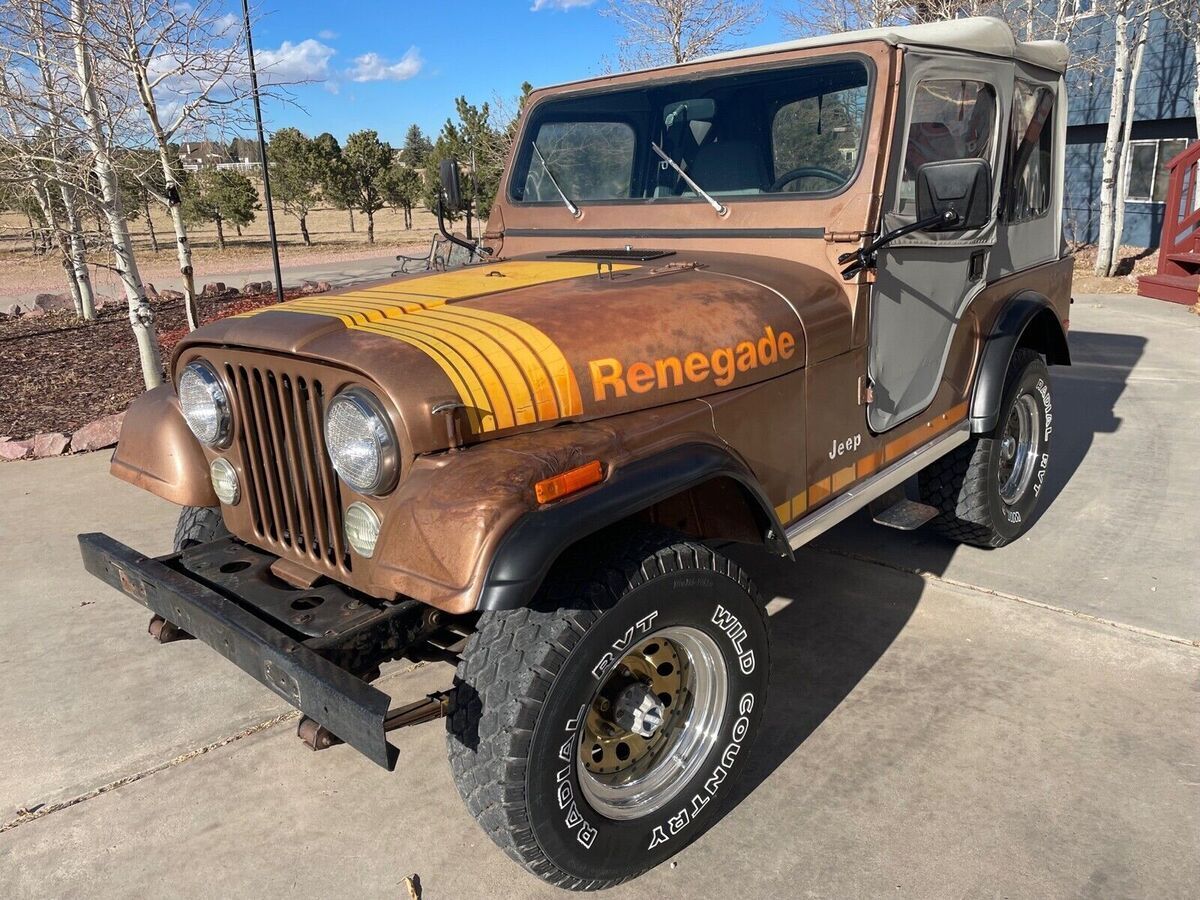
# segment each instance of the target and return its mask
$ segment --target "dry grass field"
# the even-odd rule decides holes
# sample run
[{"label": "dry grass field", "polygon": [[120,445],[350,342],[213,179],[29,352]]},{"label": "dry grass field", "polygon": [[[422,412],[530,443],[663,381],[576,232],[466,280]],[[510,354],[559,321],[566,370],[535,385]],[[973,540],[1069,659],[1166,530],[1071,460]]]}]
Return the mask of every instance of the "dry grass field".
[{"label": "dry grass field", "polygon": [[[325,207],[311,212],[306,222],[314,246],[304,247],[297,219],[276,211],[276,226],[281,248],[281,261],[295,265],[315,264],[424,249],[437,228],[434,216],[422,208],[413,211],[413,229],[405,231],[402,214],[386,207],[375,214],[375,245],[367,244],[366,217],[355,213],[356,232],[350,232],[348,212]],[[35,255],[31,252],[27,221],[20,215],[0,212],[0,299],[40,292],[66,292],[60,261],[55,254]],[[265,213],[261,211],[239,238],[234,228],[226,226],[226,250],[217,250],[215,226],[190,228],[197,282],[201,285],[208,276],[269,269],[269,246]],[[177,263],[170,221],[164,210],[154,210],[153,223],[159,242],[159,252],[153,252],[144,215],[130,222],[137,248],[138,262],[144,279],[162,287],[177,277]],[[96,254],[93,278],[98,292],[112,296],[122,293],[116,275],[104,267],[111,259],[104,253]]]},{"label": "dry grass field", "polygon": [[[414,210],[412,230],[404,230],[402,214],[386,207],[375,214],[375,245],[367,244],[365,216],[355,213],[356,231],[351,232],[349,212],[325,207],[308,215],[308,229],[314,246],[304,247],[297,220],[277,210],[276,223],[284,266],[318,264],[405,252],[410,254],[425,250],[436,229],[435,217],[423,208]],[[40,292],[66,292],[60,263],[55,255],[35,256],[31,251],[27,223],[23,216],[0,212],[0,299]],[[261,211],[240,237],[232,227],[226,227],[226,250],[217,250],[215,226],[194,227],[189,232],[193,246],[197,283],[242,272],[262,271],[270,267],[265,213]],[[1092,273],[1096,248],[1083,246],[1075,252],[1075,292],[1080,293],[1137,293],[1137,276],[1156,271],[1158,252],[1123,246],[1121,274],[1112,278],[1096,278]],[[138,261],[144,279],[162,288],[177,278],[177,264],[169,219],[163,210],[153,210],[153,222],[161,249],[152,251],[144,214],[130,223],[138,250]],[[97,254],[92,277],[99,293],[118,297],[122,292],[118,279],[103,266],[111,261],[107,254]]]}]

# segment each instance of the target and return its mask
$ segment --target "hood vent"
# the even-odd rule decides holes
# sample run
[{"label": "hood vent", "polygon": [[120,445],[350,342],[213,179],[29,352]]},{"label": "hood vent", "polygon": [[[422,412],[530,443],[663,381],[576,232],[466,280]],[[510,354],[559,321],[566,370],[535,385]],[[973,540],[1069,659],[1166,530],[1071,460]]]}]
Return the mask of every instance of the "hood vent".
[{"label": "hood vent", "polygon": [[595,249],[586,249],[562,252],[550,255],[547,259],[582,259],[604,261],[611,260],[644,262],[675,255],[675,251],[665,250],[640,249],[627,246],[623,248]]}]

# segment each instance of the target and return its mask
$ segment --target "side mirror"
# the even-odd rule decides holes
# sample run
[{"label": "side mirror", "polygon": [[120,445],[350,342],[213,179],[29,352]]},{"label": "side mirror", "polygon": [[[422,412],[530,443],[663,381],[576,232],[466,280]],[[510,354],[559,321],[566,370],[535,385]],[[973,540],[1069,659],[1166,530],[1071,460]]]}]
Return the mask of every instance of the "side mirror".
[{"label": "side mirror", "polygon": [[985,226],[991,217],[992,177],[990,165],[982,159],[960,159],[926,163],[918,169],[916,185],[917,217],[919,221],[934,220],[938,223],[927,227],[923,230],[942,232],[972,230]]},{"label": "side mirror", "polygon": [[440,178],[447,209],[451,211],[456,212],[462,209],[462,201],[458,161],[455,157],[441,160],[440,167]]}]

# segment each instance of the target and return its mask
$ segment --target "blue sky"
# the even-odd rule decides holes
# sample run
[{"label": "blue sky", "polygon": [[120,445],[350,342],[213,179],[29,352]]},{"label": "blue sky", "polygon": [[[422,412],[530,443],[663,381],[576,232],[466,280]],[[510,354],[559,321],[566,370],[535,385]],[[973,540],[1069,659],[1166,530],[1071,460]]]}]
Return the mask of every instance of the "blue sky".
[{"label": "blue sky", "polygon": [[[516,95],[523,80],[540,86],[600,74],[605,56],[616,59],[619,27],[597,11],[607,0],[465,0],[461,2],[358,2],[316,2],[312,0],[260,0],[254,38],[259,65],[269,64],[286,80],[305,78],[315,81],[292,89],[299,108],[273,100],[263,105],[268,128],[293,125],[310,134],[329,131],[342,140],[349,131],[374,127],[384,139],[399,144],[409,123],[416,122],[433,137],[453,110],[454,97],[465,94],[472,102],[490,101],[497,95]],[[749,46],[785,38],[781,21],[768,10],[767,20],[740,43]]]}]

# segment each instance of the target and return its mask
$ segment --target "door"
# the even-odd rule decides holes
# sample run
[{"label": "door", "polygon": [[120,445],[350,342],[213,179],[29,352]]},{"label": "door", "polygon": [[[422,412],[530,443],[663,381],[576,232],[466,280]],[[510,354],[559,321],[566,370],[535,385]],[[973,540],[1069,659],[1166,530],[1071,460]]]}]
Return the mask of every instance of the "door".
[{"label": "door", "polygon": [[[871,335],[868,370],[875,396],[868,408],[868,423],[875,433],[886,431],[921,413],[932,402],[941,380],[950,343],[961,316],[971,298],[984,286],[989,254],[995,240],[996,222],[994,214],[985,226],[969,231],[937,233],[917,232],[897,240],[879,253],[871,304]],[[995,173],[1000,136],[1011,97],[1014,65],[1009,61],[957,56],[925,55],[910,50],[905,53],[904,100],[898,116],[882,225],[885,232],[916,221],[916,171],[927,162],[973,158],[987,160]],[[993,176],[992,210],[996,210],[998,187]]]}]

